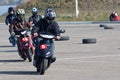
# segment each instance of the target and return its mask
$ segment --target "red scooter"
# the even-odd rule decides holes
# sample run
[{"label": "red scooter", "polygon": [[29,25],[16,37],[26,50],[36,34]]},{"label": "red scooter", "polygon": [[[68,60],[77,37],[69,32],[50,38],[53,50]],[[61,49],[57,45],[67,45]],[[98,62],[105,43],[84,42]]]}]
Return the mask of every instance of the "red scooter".
[{"label": "red scooter", "polygon": [[29,62],[33,61],[32,60],[32,56],[34,53],[34,47],[32,43],[31,38],[27,33],[27,30],[23,30],[18,33],[20,34],[18,38],[17,36],[17,40],[18,52],[21,57],[22,58],[24,59],[22,60],[26,60],[28,57]]}]

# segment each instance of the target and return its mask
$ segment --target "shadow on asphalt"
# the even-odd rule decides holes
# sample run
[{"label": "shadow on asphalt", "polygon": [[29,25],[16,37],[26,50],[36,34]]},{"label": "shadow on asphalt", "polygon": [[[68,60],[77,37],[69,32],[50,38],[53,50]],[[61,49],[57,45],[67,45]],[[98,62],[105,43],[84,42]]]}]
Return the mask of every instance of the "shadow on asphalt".
[{"label": "shadow on asphalt", "polygon": [[119,47],[118,49],[120,49]]},{"label": "shadow on asphalt", "polygon": [[[17,52],[17,50],[4,50],[0,50],[0,52]],[[2,45],[4,46],[0,46],[0,48],[7,48],[10,49],[8,48],[12,47],[14,46],[6,45]]]},{"label": "shadow on asphalt", "polygon": [[13,75],[41,75],[35,71],[0,71],[0,74],[4,74]]},{"label": "shadow on asphalt", "polygon": [[0,46],[1,48],[4,47],[2,48],[9,47],[14,47],[10,45],[2,45],[4,46]]},{"label": "shadow on asphalt", "polygon": [[0,62],[24,62],[24,60],[0,60]]},{"label": "shadow on asphalt", "polygon": [[0,51],[1,52],[17,52],[17,50],[3,50],[5,51]]}]

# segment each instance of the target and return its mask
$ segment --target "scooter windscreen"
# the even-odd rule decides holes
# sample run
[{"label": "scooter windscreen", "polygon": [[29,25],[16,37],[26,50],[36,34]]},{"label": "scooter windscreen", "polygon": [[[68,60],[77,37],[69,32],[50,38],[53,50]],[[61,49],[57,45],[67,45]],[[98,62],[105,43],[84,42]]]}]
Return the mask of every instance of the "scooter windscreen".
[{"label": "scooter windscreen", "polygon": [[40,34],[40,37],[49,39],[53,39],[54,37],[54,35],[50,34]]},{"label": "scooter windscreen", "polygon": [[25,30],[20,33],[23,35],[27,33],[28,32]]}]

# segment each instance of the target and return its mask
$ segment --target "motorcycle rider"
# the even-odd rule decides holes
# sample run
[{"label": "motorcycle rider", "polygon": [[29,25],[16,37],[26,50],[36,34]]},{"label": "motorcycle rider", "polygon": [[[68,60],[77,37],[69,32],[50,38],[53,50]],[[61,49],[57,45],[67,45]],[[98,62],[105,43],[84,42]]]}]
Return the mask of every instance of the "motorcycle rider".
[{"label": "motorcycle rider", "polygon": [[[10,28],[11,34],[16,35],[20,35],[20,32],[24,30],[29,30],[30,27],[29,24],[25,19],[25,13],[24,9],[18,9],[16,12],[16,18],[14,18],[13,22],[11,24]],[[17,44],[18,50],[19,52],[19,42],[17,40]],[[18,54],[22,57],[20,53]],[[18,38],[19,38],[19,37],[18,36]]]},{"label": "motorcycle rider", "polygon": [[6,25],[10,25],[15,17],[16,17],[15,12],[13,8],[14,7],[9,7],[8,10],[8,15],[6,16],[5,23]]},{"label": "motorcycle rider", "polygon": [[[43,17],[40,15],[38,15],[38,9],[34,7],[33,7],[31,11],[32,12],[32,16],[30,17],[29,18],[29,23],[31,27],[31,29],[30,29],[31,31],[34,27],[34,25]],[[33,43],[35,47],[35,40],[33,39]],[[32,37],[33,38],[33,35]]]},{"label": "motorcycle rider", "polygon": [[[55,39],[59,40],[61,38],[60,35],[60,31],[59,33],[60,29],[60,28],[57,22],[55,21],[56,15],[55,11],[51,8],[47,8],[45,11],[44,18],[38,21],[35,25],[35,27],[32,31],[33,36],[36,37],[37,37],[40,32],[44,32],[47,33],[48,32],[54,35],[55,35]],[[55,62],[56,58],[54,55],[54,43],[55,42],[51,41],[51,49],[50,49],[52,54],[53,54],[52,58],[52,62]],[[38,50],[37,46],[38,48],[37,43],[35,47],[35,52],[33,65],[35,66],[35,64],[34,64],[36,60],[37,56],[37,48]]]},{"label": "motorcycle rider", "polygon": [[[13,43],[13,46],[15,46],[16,43],[15,42],[13,39],[14,37],[13,35],[12,36],[10,31],[10,25],[11,25],[11,23],[12,23],[13,19],[17,16],[15,15],[15,11],[14,11],[13,7],[10,7],[8,8],[8,15],[6,16],[6,19],[5,19],[5,24],[9,26],[9,33],[10,33],[10,37],[9,38],[10,43]],[[14,41],[14,42],[13,41]]]},{"label": "motorcycle rider", "polygon": [[30,12],[32,12],[32,16],[29,17],[29,22],[32,27],[31,28],[33,28],[33,26],[43,17],[40,15],[38,15],[38,9],[34,7],[33,9],[32,7],[32,11]]},{"label": "motorcycle rider", "polygon": [[24,9],[18,9],[16,12],[16,18],[14,18],[12,24],[11,22],[10,31],[14,34],[15,32],[15,35],[19,35],[19,32],[22,30],[28,30],[30,28],[29,24],[25,19],[25,13]]}]

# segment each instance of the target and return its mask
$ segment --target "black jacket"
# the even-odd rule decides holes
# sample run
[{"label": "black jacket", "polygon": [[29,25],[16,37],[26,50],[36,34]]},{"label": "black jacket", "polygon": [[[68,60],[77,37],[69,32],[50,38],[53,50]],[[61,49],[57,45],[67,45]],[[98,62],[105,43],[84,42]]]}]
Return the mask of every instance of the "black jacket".
[{"label": "black jacket", "polygon": [[14,18],[16,18],[16,15],[14,14],[10,14],[6,16],[5,23],[6,25],[11,24]]},{"label": "black jacket", "polygon": [[40,15],[33,15],[29,18],[29,22],[33,22],[33,24],[35,24],[43,17]]},{"label": "black jacket", "polygon": [[33,33],[37,32],[38,33],[42,32],[46,33],[47,32],[52,34],[56,36],[60,36],[60,28],[57,22],[55,21],[49,24],[45,19],[42,19],[35,24],[35,28],[33,28],[32,32],[33,30]]}]

